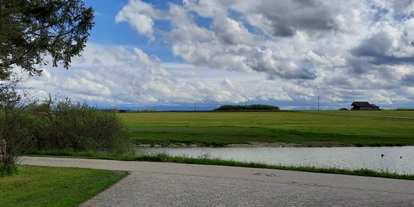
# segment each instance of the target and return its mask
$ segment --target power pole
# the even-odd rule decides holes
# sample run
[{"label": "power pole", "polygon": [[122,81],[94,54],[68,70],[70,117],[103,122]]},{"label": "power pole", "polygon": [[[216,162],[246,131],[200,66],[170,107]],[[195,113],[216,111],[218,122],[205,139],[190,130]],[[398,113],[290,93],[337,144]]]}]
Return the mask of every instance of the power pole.
[{"label": "power pole", "polygon": [[319,105],[320,101],[320,97],[318,95],[318,110],[319,112],[319,107],[320,103]]},{"label": "power pole", "polygon": [[196,111],[197,110],[196,105],[196,103],[194,103],[194,110]]}]

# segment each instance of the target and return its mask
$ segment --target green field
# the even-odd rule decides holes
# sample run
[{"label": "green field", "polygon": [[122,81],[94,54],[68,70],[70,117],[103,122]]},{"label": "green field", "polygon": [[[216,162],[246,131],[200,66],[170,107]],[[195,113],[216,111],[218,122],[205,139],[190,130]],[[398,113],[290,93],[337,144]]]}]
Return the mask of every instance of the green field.
[{"label": "green field", "polygon": [[414,111],[300,111],[296,112],[290,111],[283,112],[164,112],[142,113],[119,113],[130,129],[135,143],[165,144],[172,143],[196,143],[205,145],[222,146],[229,144],[246,144],[254,142],[273,143],[283,143],[316,146],[349,145],[364,146],[391,146],[414,145]]},{"label": "green field", "polygon": [[76,206],[102,191],[114,183],[126,176],[126,174],[108,171],[88,169],[70,168],[41,167],[35,166],[19,166],[20,171],[18,175],[0,177],[0,206],[5,207],[25,207],[23,206],[32,207],[60,206],[64,207],[71,206]]}]

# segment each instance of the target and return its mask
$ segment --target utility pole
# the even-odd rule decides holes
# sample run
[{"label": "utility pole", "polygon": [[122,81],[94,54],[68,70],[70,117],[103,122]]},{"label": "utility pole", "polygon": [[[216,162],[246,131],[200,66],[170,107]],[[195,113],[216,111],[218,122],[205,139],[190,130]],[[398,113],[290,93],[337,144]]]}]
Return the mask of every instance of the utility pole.
[{"label": "utility pole", "polygon": [[194,110],[196,111],[197,110],[196,107],[196,103],[194,103]]},{"label": "utility pole", "polygon": [[320,99],[319,95],[318,98],[318,110],[319,112]]}]

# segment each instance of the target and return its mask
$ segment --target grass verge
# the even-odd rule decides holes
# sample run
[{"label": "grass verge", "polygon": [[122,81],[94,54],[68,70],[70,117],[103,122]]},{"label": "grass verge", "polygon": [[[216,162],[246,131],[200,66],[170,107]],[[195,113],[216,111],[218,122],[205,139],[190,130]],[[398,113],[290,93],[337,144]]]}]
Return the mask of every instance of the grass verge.
[{"label": "grass verge", "polygon": [[58,206],[76,206],[102,191],[114,183],[126,176],[127,174],[101,170],[69,168],[44,167],[20,165],[18,175],[3,177],[0,178],[0,203],[2,207],[13,207],[18,206],[22,207],[26,206],[35,207]]},{"label": "grass verge", "polygon": [[367,169],[349,170],[334,168],[320,168],[308,166],[288,166],[272,165],[252,162],[248,163],[228,160],[224,160],[216,158],[192,158],[176,156],[170,156],[165,154],[149,155],[121,155],[87,152],[77,152],[65,150],[55,150],[53,151],[33,151],[28,155],[47,156],[54,156],[75,157],[82,158],[105,159],[113,160],[134,161],[168,162],[177,163],[193,164],[212,165],[243,167],[256,168],[275,169],[282,170],[299,171],[320,173],[339,174],[361,176],[388,178],[410,180],[414,180],[414,175],[402,175],[394,173],[384,172],[379,172]]}]

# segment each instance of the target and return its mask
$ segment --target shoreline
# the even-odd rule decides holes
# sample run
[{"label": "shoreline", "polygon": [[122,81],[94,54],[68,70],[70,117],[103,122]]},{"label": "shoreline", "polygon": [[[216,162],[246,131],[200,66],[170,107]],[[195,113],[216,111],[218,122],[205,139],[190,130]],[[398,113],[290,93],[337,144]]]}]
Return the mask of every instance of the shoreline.
[{"label": "shoreline", "polygon": [[314,148],[319,148],[324,147],[322,148],[339,147],[395,147],[412,146],[414,145],[392,146],[374,146],[364,145],[360,146],[352,144],[336,143],[325,142],[303,143],[302,144],[296,143],[283,143],[277,142],[273,143],[257,142],[251,142],[247,144],[229,144],[221,146],[210,145],[202,143],[158,143],[149,144],[145,143],[134,143],[135,147],[154,148],[201,148],[205,147],[218,148],[249,148],[272,147],[292,147],[299,148],[303,147]]}]

